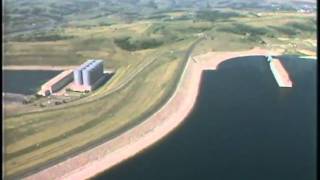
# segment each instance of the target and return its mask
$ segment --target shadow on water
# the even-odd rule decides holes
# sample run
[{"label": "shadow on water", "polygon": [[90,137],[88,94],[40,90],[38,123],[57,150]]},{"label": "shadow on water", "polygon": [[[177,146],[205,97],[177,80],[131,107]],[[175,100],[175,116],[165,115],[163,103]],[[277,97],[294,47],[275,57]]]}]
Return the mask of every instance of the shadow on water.
[{"label": "shadow on water", "polygon": [[255,180],[281,180],[285,179],[296,180],[316,179],[315,161],[316,135],[316,67],[314,62],[299,60],[301,59],[283,57],[282,61],[295,83],[293,88],[279,88],[273,76],[267,63],[263,57],[247,57],[236,60],[223,62],[216,71],[205,71],[202,76],[202,82],[199,95],[193,111],[188,117],[185,122],[169,135],[142,153],[120,164],[93,179],[124,180],[128,179],[133,180],[147,179],[158,180],[168,179],[181,180],[207,179],[230,180],[238,179]]}]

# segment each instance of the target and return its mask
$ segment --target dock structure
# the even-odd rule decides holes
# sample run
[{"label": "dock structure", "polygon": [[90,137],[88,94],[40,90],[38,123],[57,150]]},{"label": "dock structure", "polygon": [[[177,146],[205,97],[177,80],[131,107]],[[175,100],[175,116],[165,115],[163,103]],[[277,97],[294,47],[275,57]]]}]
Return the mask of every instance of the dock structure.
[{"label": "dock structure", "polygon": [[269,62],[270,68],[274,76],[277,83],[278,83],[279,87],[292,87],[293,84],[290,78],[288,73],[284,67],[279,59],[272,58],[271,56],[267,56],[267,61]]},{"label": "dock structure", "polygon": [[67,70],[62,72],[41,86],[41,90],[37,93],[44,96],[47,96],[54,93],[58,91],[64,87],[68,84],[73,81],[73,70],[71,69],[72,70]]}]

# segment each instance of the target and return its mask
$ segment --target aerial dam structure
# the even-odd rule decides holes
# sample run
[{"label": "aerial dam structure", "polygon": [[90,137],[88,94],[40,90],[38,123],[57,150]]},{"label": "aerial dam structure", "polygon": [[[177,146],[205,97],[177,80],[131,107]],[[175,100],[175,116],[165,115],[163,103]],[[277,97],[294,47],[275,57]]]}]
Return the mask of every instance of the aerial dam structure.
[{"label": "aerial dam structure", "polygon": [[279,87],[292,87],[293,84],[290,78],[288,73],[284,67],[279,59],[271,58],[273,57],[269,55],[265,57],[267,58],[267,60],[269,63],[270,68],[274,76],[277,83],[278,83]]}]

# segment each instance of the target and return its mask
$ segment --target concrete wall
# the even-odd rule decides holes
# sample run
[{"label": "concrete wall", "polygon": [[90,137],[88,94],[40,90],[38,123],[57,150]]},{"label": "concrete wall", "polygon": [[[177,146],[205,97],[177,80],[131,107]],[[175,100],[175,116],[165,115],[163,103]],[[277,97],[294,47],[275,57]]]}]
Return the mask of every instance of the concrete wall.
[{"label": "concrete wall", "polygon": [[[289,77],[288,73],[284,68],[279,60],[274,60],[269,63],[270,64],[270,68],[277,82],[279,87],[292,87],[292,83]],[[276,62],[274,61],[279,61],[280,64],[275,64]]]},{"label": "concrete wall", "polygon": [[68,84],[68,83],[72,82],[73,78],[73,73],[71,73],[69,74],[62,79],[56,83],[52,85],[51,89],[51,93],[57,92],[58,91]]}]

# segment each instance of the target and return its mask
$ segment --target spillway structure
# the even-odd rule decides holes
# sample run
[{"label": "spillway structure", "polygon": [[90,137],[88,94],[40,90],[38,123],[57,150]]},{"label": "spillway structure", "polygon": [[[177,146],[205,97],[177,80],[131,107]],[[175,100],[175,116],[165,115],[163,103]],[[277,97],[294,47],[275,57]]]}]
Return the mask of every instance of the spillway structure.
[{"label": "spillway structure", "polygon": [[271,58],[273,57],[269,55],[266,57],[269,64],[270,68],[272,72],[279,87],[292,87],[293,85],[293,84],[288,73],[279,59]]},{"label": "spillway structure", "polygon": [[73,71],[73,76],[74,81],[71,87],[71,90],[83,92],[86,91],[91,91],[97,88],[103,82],[105,75],[104,77],[103,71],[104,67],[103,66],[103,60],[94,60],[92,59],[87,61]]}]

